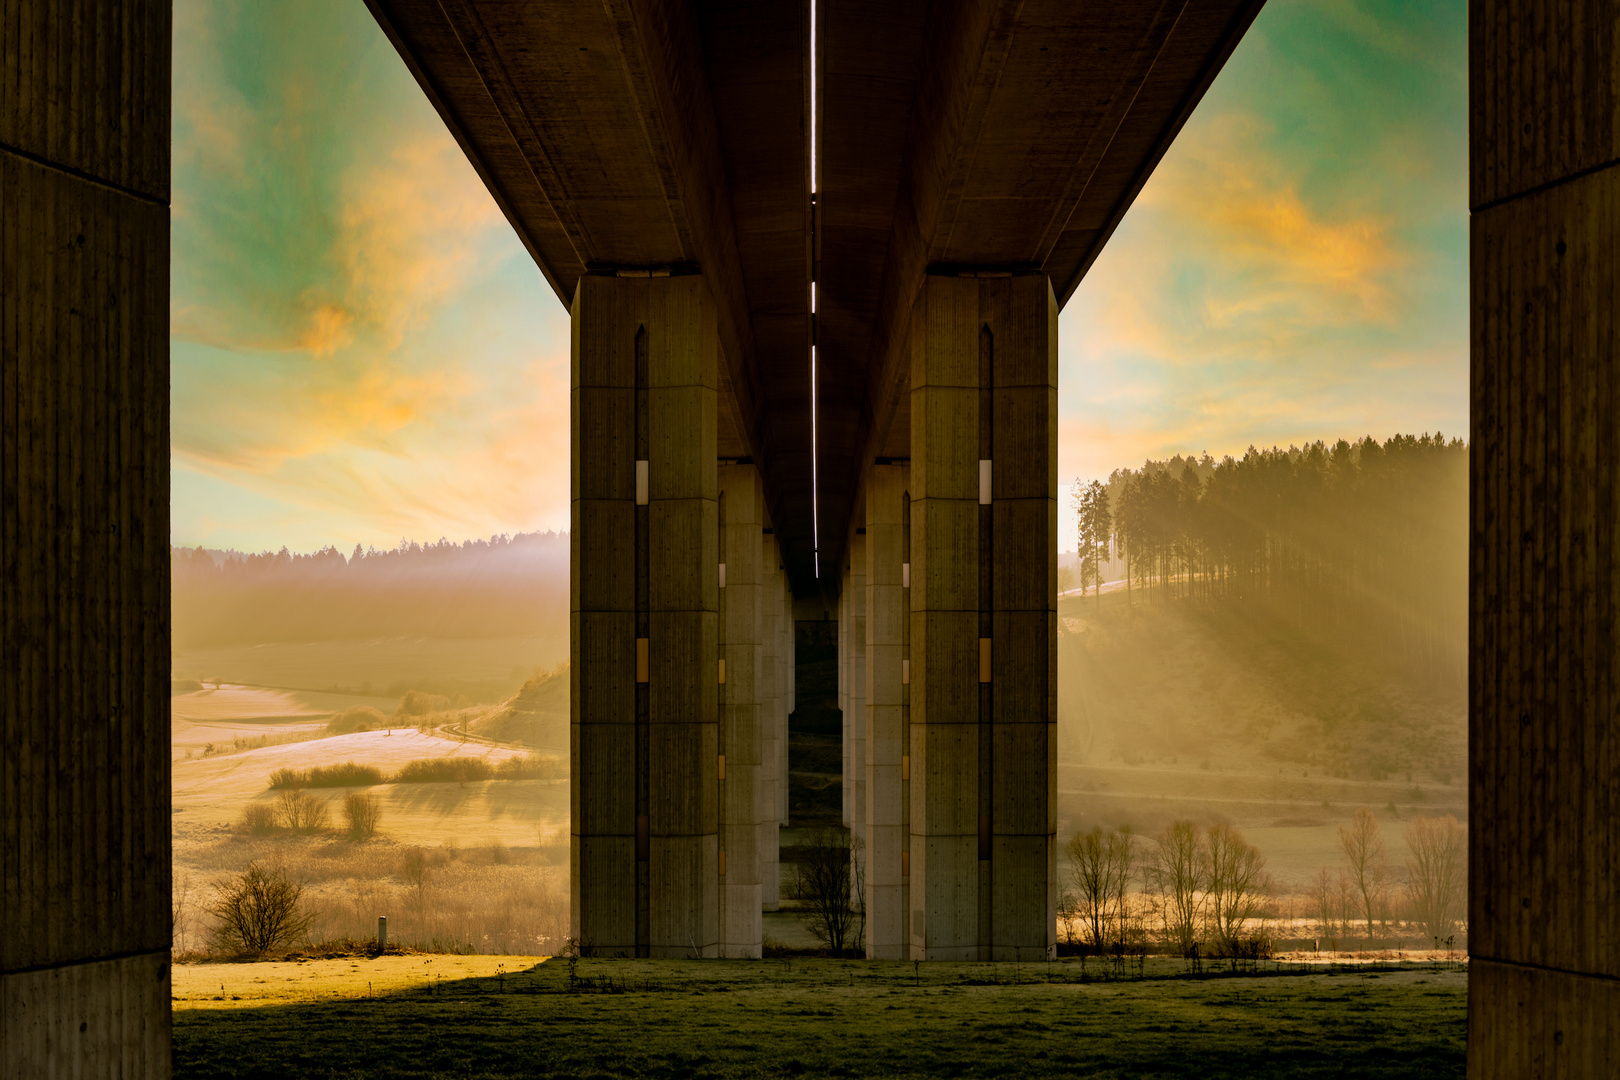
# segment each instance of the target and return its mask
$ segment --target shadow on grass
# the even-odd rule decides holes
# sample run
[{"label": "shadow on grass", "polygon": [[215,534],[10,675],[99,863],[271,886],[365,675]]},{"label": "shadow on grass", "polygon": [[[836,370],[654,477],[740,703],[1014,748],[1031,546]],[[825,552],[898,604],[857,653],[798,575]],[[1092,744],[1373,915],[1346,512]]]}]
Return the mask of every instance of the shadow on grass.
[{"label": "shadow on grass", "polygon": [[184,1009],[174,1014],[175,1077],[507,1078],[512,1077],[1025,1077],[1439,1078],[1464,1076],[1466,973],[1434,970],[1184,979],[1167,965],[1161,977],[1129,982],[1079,982],[1078,964],[1024,965],[924,964],[797,959],[756,961],[583,960],[574,970],[562,959],[501,976],[437,982],[377,996],[247,1008]]}]

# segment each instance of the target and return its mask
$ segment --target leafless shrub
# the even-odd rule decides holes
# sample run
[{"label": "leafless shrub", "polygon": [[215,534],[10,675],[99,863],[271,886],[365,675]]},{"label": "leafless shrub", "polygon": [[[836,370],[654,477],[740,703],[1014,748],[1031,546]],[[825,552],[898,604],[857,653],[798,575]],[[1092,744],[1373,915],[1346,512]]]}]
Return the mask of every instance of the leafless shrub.
[{"label": "leafless shrub", "polygon": [[1375,913],[1384,907],[1388,881],[1387,854],[1378,822],[1371,810],[1363,806],[1357,810],[1350,826],[1339,826],[1338,831],[1339,843],[1348,864],[1348,880],[1360,899],[1366,922],[1367,938],[1372,939]]},{"label": "leafless shrub", "polygon": [[1086,833],[1078,833],[1069,840],[1066,850],[1070,865],[1070,882],[1074,890],[1072,898],[1088,944],[1100,952],[1108,944],[1123,940],[1122,932],[1126,895],[1132,874],[1133,856],[1132,838],[1129,833],[1097,827]]},{"label": "leafless shrub", "polygon": [[311,916],[301,908],[302,886],[288,878],[281,868],[265,869],[251,862],[244,872],[216,883],[214,900],[207,910],[219,921],[212,938],[216,947],[234,955],[244,954],[260,956],[293,942],[305,933],[311,922]]},{"label": "leafless shrub", "polygon": [[328,824],[328,809],[324,802],[310,796],[300,789],[285,790],[276,798],[276,810],[282,825],[292,831],[305,834],[311,834],[324,831]]},{"label": "leafless shrub", "polygon": [[1422,925],[1426,937],[1437,942],[1445,940],[1453,935],[1462,906],[1466,888],[1466,830],[1453,815],[1439,818],[1416,817],[1405,833],[1409,856],[1406,862],[1408,902],[1415,921]]},{"label": "leafless shrub", "polygon": [[375,836],[381,815],[381,803],[375,796],[357,792],[347,794],[344,803],[344,812],[347,824],[347,832],[350,839],[357,842],[363,842]]},{"label": "leafless shrub", "polygon": [[852,848],[848,831],[836,828],[820,828],[811,832],[802,844],[798,872],[799,897],[808,907],[805,918],[806,927],[824,946],[837,954],[854,946],[857,911],[853,903]]},{"label": "leafless shrub", "polygon": [[495,777],[495,770],[485,759],[470,757],[442,757],[430,759],[421,759],[406,763],[393,779],[393,783],[468,782],[489,780]]},{"label": "leafless shrub", "polygon": [[1243,933],[1246,921],[1258,914],[1262,900],[1271,890],[1271,879],[1265,871],[1265,859],[1258,849],[1247,843],[1240,832],[1228,825],[1218,824],[1209,829],[1207,839],[1208,863],[1207,902],[1213,938],[1220,950],[1230,955],[1241,956],[1256,947],[1258,939],[1244,940]]},{"label": "leafless shrub", "polygon": [[269,835],[275,830],[277,815],[275,808],[265,803],[253,802],[246,804],[243,808],[240,821],[240,827],[242,831],[255,836]]},{"label": "leafless shrub", "polygon": [[555,756],[523,755],[508,758],[500,763],[494,778],[504,780],[535,779],[549,780],[568,778],[568,764]]},{"label": "leafless shrub", "polygon": [[1163,924],[1166,941],[1185,955],[1190,955],[1197,944],[1209,867],[1208,849],[1197,825],[1193,821],[1181,820],[1173,823],[1155,838],[1155,847],[1150,851],[1147,872],[1148,885],[1155,894]]},{"label": "leafless shrub", "polygon": [[402,876],[415,892],[415,898],[419,908],[424,904],[427,881],[427,855],[422,847],[411,847],[404,852],[402,867]]},{"label": "leafless shrub", "polygon": [[269,788],[274,789],[290,789],[308,786],[309,780],[308,770],[286,767],[273,770],[269,778]]}]

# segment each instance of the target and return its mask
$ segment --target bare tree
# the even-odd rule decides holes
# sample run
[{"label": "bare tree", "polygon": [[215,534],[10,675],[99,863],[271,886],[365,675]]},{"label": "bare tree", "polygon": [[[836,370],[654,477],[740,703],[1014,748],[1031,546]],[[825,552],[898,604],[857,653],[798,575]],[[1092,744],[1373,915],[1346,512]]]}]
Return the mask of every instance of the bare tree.
[{"label": "bare tree", "polygon": [[1307,892],[1313,914],[1317,920],[1319,937],[1332,940],[1338,937],[1337,917],[1338,913],[1338,887],[1333,869],[1321,866],[1308,885]]},{"label": "bare tree", "polygon": [[1207,905],[1213,936],[1227,950],[1240,939],[1245,922],[1258,914],[1262,899],[1271,890],[1271,880],[1265,869],[1265,858],[1256,847],[1247,843],[1240,832],[1228,825],[1218,824],[1209,830],[1207,839],[1208,865]]},{"label": "bare tree", "polygon": [[276,800],[277,813],[283,826],[292,831],[302,833],[316,833],[325,829],[328,822],[328,812],[325,802],[311,796],[301,789],[290,789],[281,791]]},{"label": "bare tree", "polygon": [[1066,848],[1070,866],[1070,880],[1078,915],[1090,944],[1100,951],[1105,945],[1121,939],[1124,900],[1132,870],[1132,842],[1129,834],[1119,831],[1105,831],[1099,826],[1087,832],[1074,834],[1070,839]]},{"label": "bare tree", "polygon": [[380,801],[374,796],[365,793],[353,792],[346,796],[344,806],[348,834],[351,840],[358,842],[368,840],[375,836],[380,819],[381,811]]},{"label": "bare tree", "polygon": [[1372,939],[1374,913],[1382,906],[1388,882],[1387,853],[1378,821],[1370,809],[1363,807],[1357,810],[1350,826],[1340,826],[1338,830],[1339,843],[1347,861],[1349,881],[1360,900],[1365,919],[1368,940]]},{"label": "bare tree", "polygon": [[251,862],[243,874],[216,882],[214,899],[207,909],[219,922],[213,933],[215,944],[231,953],[260,956],[297,939],[306,932],[314,916],[301,908],[302,886],[288,878],[284,871],[276,867],[265,869]]},{"label": "bare tree", "polygon": [[425,850],[419,846],[413,846],[404,852],[402,863],[402,875],[414,891],[418,910],[422,910],[425,904],[425,895],[427,883],[427,856]]},{"label": "bare tree", "polygon": [[811,832],[802,845],[798,871],[799,897],[809,905],[805,923],[812,934],[833,952],[838,953],[854,946],[857,912],[852,902],[852,847],[847,829],[821,828]]},{"label": "bare tree", "polygon": [[1198,826],[1189,820],[1175,821],[1156,837],[1148,866],[1149,884],[1158,895],[1167,940],[1185,954],[1190,953],[1197,941],[1205,887],[1208,877],[1208,851]]},{"label": "bare tree", "polygon": [[1452,814],[1440,819],[1416,817],[1404,834],[1410,854],[1406,862],[1408,900],[1413,914],[1429,939],[1443,940],[1451,936],[1461,911],[1466,885],[1466,830]]}]

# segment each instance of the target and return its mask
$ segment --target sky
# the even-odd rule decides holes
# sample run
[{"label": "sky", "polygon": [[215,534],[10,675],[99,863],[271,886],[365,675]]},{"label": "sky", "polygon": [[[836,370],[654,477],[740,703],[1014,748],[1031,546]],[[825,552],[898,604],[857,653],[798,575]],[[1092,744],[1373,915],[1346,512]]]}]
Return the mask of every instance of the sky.
[{"label": "sky", "polygon": [[[568,318],[452,138],[359,0],[176,0],[171,321],[173,424],[171,533],[175,544],[294,551],[568,528]],[[1072,547],[1067,484],[1177,453],[1241,454],[1246,447],[1431,431],[1468,433],[1466,2],[1270,0],[1060,317],[1060,547]]]}]

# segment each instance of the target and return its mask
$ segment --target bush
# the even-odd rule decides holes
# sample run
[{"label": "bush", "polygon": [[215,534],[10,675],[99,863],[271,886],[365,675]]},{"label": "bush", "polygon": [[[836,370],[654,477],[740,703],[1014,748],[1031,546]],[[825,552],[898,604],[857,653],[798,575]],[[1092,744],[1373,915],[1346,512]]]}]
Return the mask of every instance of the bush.
[{"label": "bush", "polygon": [[397,711],[397,715],[420,717],[447,710],[451,704],[448,697],[412,690],[404,694]]},{"label": "bush", "polygon": [[361,705],[352,707],[332,715],[326,728],[328,735],[336,735],[375,730],[389,726],[390,721],[381,711],[373,707]]},{"label": "bush", "polygon": [[394,778],[395,783],[465,782],[490,780],[494,777],[495,771],[488,762],[481,758],[461,757],[445,757],[430,759],[421,759],[407,763]]},{"label": "bush", "polygon": [[384,782],[384,777],[380,770],[373,766],[363,765],[350,761],[342,764],[327,766],[316,766],[309,770],[307,785],[311,787],[340,787],[376,785]]},{"label": "bush", "polygon": [[277,789],[301,788],[309,785],[309,771],[292,768],[280,768],[271,772],[269,780],[269,786],[272,790]]},{"label": "bush", "polygon": [[215,946],[234,955],[247,954],[259,956],[291,943],[307,932],[313,917],[301,909],[302,886],[290,880],[280,868],[263,869],[251,862],[241,875],[218,882],[215,887],[215,899],[208,909],[220,922],[213,932]]},{"label": "bush", "polygon": [[291,831],[310,834],[325,830],[328,824],[328,810],[325,803],[310,796],[300,789],[281,792],[276,801],[276,809],[282,825]]},{"label": "bush", "polygon": [[243,831],[256,836],[268,835],[273,832],[276,826],[276,810],[267,803],[248,803],[243,809],[240,824]]},{"label": "bush", "polygon": [[808,930],[828,949],[840,956],[846,949],[858,952],[862,947],[862,913],[852,901],[852,893],[858,896],[863,891],[859,845],[846,829],[821,828],[811,831],[800,846],[798,868],[798,893],[805,906],[804,922]]},{"label": "bush", "polygon": [[348,794],[344,803],[344,810],[350,839],[359,842],[371,839],[376,833],[380,819],[381,809],[380,801],[374,796],[357,792]]},{"label": "bush", "polygon": [[566,764],[556,757],[528,755],[511,757],[501,762],[496,771],[496,778],[503,780],[538,779],[547,780],[568,778],[568,769]]}]

